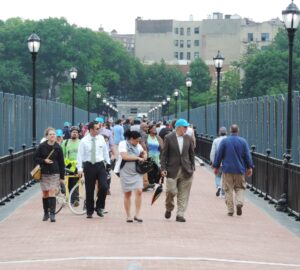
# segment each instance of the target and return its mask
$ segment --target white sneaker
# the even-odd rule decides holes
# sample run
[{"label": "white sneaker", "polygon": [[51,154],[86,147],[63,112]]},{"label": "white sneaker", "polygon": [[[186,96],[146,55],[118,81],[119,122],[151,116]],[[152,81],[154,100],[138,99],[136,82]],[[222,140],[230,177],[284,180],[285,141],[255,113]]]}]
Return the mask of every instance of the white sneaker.
[{"label": "white sneaker", "polygon": [[105,214],[109,213],[108,210],[104,209],[103,210],[103,214]]}]

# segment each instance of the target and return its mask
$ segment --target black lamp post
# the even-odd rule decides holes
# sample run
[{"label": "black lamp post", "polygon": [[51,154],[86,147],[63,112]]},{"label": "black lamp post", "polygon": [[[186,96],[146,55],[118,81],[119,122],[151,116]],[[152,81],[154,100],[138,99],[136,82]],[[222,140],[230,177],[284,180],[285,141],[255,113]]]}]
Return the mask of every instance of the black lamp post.
[{"label": "black lamp post", "polygon": [[35,68],[36,57],[38,53],[40,46],[40,39],[38,35],[34,33],[32,33],[27,40],[28,48],[32,56],[32,141],[33,147],[36,143],[36,77],[36,66]]},{"label": "black lamp post", "polygon": [[220,98],[220,73],[223,65],[224,59],[220,53],[220,51],[219,50],[217,56],[213,58],[214,63],[217,73],[217,108],[216,125],[216,136],[218,136],[219,126],[219,116]]},{"label": "black lamp post", "polygon": [[300,16],[300,12],[296,5],[293,2],[288,6],[286,10],[282,11],[283,19],[286,29],[288,33],[289,45],[288,71],[288,90],[287,113],[287,121],[286,144],[286,154],[291,156],[291,150],[292,128],[292,87],[293,67],[292,63],[293,57],[293,44],[295,33],[298,27],[299,23]]},{"label": "black lamp post", "polygon": [[164,122],[165,108],[165,107],[167,104],[166,100],[164,99],[162,102],[162,119]]},{"label": "black lamp post", "polygon": [[89,83],[87,83],[86,88],[85,87],[88,97],[88,102],[87,106],[88,114],[88,122],[90,122],[90,94],[92,90],[92,85]]},{"label": "black lamp post", "polygon": [[[107,102],[106,98],[103,98],[104,109],[105,109],[106,103]],[[106,119],[103,120],[106,121]],[[104,111],[105,113],[105,110]],[[107,118],[107,115],[106,116]],[[105,118],[105,117],[104,116],[104,118]]]},{"label": "black lamp post", "polygon": [[110,117],[110,104],[107,100],[106,102],[107,116],[107,121],[109,121]]},{"label": "black lamp post", "polygon": [[190,119],[190,91],[192,84],[192,80],[189,76],[186,80],[186,85],[188,92],[187,108],[187,120],[189,123]]},{"label": "black lamp post", "polygon": [[97,115],[100,116],[100,102],[101,94],[99,91],[96,93],[97,103],[97,111],[98,111]]},{"label": "black lamp post", "polygon": [[177,104],[178,102],[179,90],[177,89],[174,90],[175,104],[175,118],[177,118],[177,113],[178,109]]},{"label": "black lamp post", "polygon": [[167,105],[167,120],[169,120],[169,108],[171,97],[169,96],[166,97]]},{"label": "black lamp post", "polygon": [[70,77],[72,81],[72,126],[76,125],[75,124],[75,81],[77,77],[77,69],[73,67],[73,68],[70,69]]},{"label": "black lamp post", "polygon": [[287,211],[289,192],[289,183],[288,179],[289,175],[288,168],[289,170],[289,164],[292,158],[291,152],[292,142],[292,89],[293,67],[292,63],[293,61],[293,44],[295,33],[298,27],[300,18],[300,12],[296,5],[292,1],[290,4],[282,13],[283,19],[286,29],[288,33],[289,46],[288,69],[288,93],[287,108],[286,145],[286,152],[284,155],[283,165],[284,167],[284,193],[280,197],[277,204],[276,210],[279,211],[283,211],[283,212]]}]

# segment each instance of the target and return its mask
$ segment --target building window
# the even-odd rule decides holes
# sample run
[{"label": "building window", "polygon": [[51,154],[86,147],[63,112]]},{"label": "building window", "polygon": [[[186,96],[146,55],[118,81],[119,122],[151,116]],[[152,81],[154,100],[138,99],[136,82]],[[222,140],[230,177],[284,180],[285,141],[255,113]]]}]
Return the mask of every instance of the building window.
[{"label": "building window", "polygon": [[184,40],[180,40],[180,48],[184,48]]},{"label": "building window", "polygon": [[195,47],[199,47],[200,43],[199,40],[194,40],[194,45]]},{"label": "building window", "polygon": [[174,46],[177,47],[178,47],[178,43],[179,44],[178,40],[174,40]]},{"label": "building window", "polygon": [[253,33],[248,33],[248,40],[247,38],[248,42],[252,42],[254,40],[253,35]]},{"label": "building window", "polygon": [[191,60],[191,53],[189,52],[187,52],[187,60]]},{"label": "building window", "polygon": [[187,48],[191,48],[191,40],[187,40]]},{"label": "building window", "polygon": [[261,41],[269,41],[269,33],[261,33]]},{"label": "building window", "polygon": [[199,52],[194,52],[194,59],[198,59],[199,57]]},{"label": "building window", "polygon": [[138,110],[138,108],[130,108],[130,113],[133,114],[137,114]]},{"label": "building window", "polygon": [[194,34],[199,34],[200,30],[199,32],[199,27],[195,27],[194,30]]},{"label": "building window", "polygon": [[184,58],[184,53],[182,52],[180,52],[180,60],[183,60]]},{"label": "building window", "polygon": [[180,35],[184,35],[184,28],[182,26],[180,29]]},{"label": "building window", "polygon": [[174,52],[174,56],[177,60],[178,58],[178,52]]},{"label": "building window", "polygon": [[189,26],[187,29],[187,35],[190,36],[191,34],[191,28]]},{"label": "building window", "polygon": [[175,34],[178,34],[179,32],[178,28],[176,26],[175,30]]}]

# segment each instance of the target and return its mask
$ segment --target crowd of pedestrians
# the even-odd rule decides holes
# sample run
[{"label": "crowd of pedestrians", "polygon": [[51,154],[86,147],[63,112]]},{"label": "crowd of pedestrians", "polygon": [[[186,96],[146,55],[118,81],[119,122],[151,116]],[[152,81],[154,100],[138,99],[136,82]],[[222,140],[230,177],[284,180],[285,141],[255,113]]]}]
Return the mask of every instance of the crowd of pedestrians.
[{"label": "crowd of pedestrians", "polygon": [[[87,218],[93,218],[94,211],[102,219],[107,212],[106,207],[106,196],[111,194],[110,185],[112,170],[120,179],[120,183],[124,198],[125,219],[127,223],[143,222],[141,207],[143,193],[154,189],[161,177],[165,179],[166,187],[165,210],[164,217],[169,220],[175,207],[176,211],[175,221],[180,222],[186,222],[185,213],[187,209],[195,168],[195,157],[196,138],[195,129],[184,119],[175,119],[171,121],[153,121],[133,119],[118,120],[113,124],[98,116],[95,120],[85,125],[72,126],[66,121],[62,129],[54,129],[50,127],[45,130],[45,135],[37,149],[35,157],[35,163],[40,164],[42,174],[41,185],[44,214],[43,221],[47,221],[50,217],[51,222],[55,222],[55,198],[56,190],[64,184],[65,172],[70,175],[67,187],[69,191],[73,188],[81,177],[85,178]],[[235,204],[237,215],[241,215],[244,201],[245,175],[251,176],[253,165],[247,142],[242,138],[238,136],[239,130],[238,125],[232,125],[230,129],[231,135],[227,137],[227,131],[225,127],[220,128],[219,137],[214,140],[210,156],[214,172],[216,176],[216,195],[224,197],[228,215],[233,216]],[[149,156],[153,162],[152,170],[142,175],[136,171],[136,161],[146,161]],[[71,202],[74,207],[78,206],[79,199],[78,190],[72,194]],[[236,202],[234,205],[233,192],[236,192]],[[134,209],[131,207],[134,194]],[[97,196],[94,202],[94,195],[95,189]]]}]

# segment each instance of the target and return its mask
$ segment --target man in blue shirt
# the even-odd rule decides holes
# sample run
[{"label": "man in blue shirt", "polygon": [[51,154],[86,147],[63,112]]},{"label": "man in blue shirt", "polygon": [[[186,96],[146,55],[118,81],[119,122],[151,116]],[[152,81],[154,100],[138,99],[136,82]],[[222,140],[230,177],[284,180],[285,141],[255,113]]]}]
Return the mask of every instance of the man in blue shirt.
[{"label": "man in blue shirt", "polygon": [[245,174],[250,177],[252,174],[253,163],[248,145],[245,139],[239,136],[239,128],[237,124],[233,124],[230,129],[231,135],[221,141],[213,165],[215,175],[217,175],[219,171],[222,162],[222,166],[223,182],[222,186],[225,192],[225,202],[227,206],[229,216],[233,216],[234,212],[233,191],[235,191],[236,211],[236,215],[242,215],[242,209],[244,202],[244,191],[246,187]]}]

